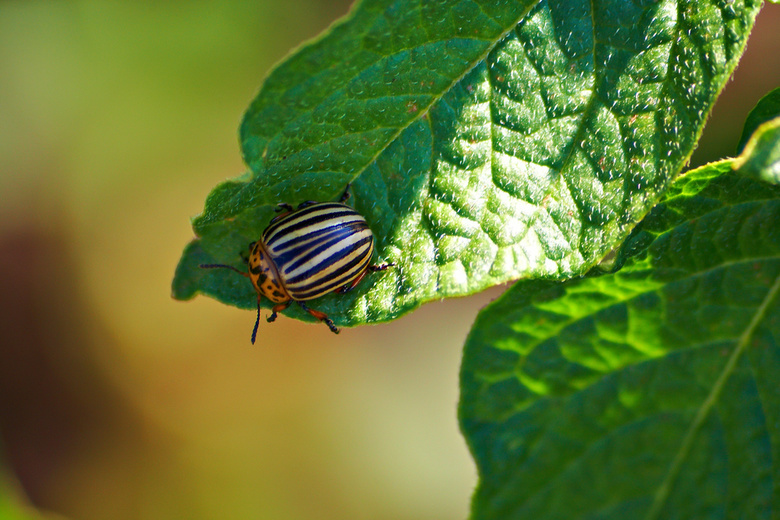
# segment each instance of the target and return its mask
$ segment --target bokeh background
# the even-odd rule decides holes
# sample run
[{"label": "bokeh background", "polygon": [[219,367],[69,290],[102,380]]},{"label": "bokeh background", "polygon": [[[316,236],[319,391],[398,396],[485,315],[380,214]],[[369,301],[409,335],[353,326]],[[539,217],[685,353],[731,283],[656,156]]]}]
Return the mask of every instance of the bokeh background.
[{"label": "bokeh background", "polygon": [[[430,304],[391,324],[344,330],[341,335],[282,317],[272,325],[262,323],[258,345],[248,343],[255,314],[227,307],[203,297],[184,303],[170,299],[170,282],[182,248],[193,236],[187,219],[201,210],[205,197],[216,182],[244,172],[236,136],[240,118],[271,66],[296,46],[319,33],[349,9],[349,2],[304,0],[224,1],[0,0],[0,445],[0,518],[143,519],[465,519],[476,473],[456,424],[457,378],[462,344],[478,310],[502,291],[498,288],[470,298]],[[746,114],[761,96],[780,83],[780,6],[770,5],[763,10],[740,67],[718,102],[692,165],[733,154]]]}]

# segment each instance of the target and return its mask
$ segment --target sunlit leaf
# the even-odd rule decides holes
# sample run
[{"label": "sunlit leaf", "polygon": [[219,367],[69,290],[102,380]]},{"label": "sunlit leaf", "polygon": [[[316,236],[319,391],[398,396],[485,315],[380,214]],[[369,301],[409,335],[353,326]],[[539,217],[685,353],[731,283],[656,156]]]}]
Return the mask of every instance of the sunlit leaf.
[{"label": "sunlit leaf", "polygon": [[741,155],[734,160],[733,167],[741,173],[746,175],[750,175],[771,183],[780,184],[780,116],[760,125],[752,135]]},{"label": "sunlit leaf", "polygon": [[240,253],[263,232],[277,203],[337,199],[347,183],[352,181],[354,206],[365,215],[378,240],[378,260],[395,261],[396,269],[373,275],[352,294],[327,296],[316,304],[342,325],[388,320],[433,299],[467,294],[516,278],[563,278],[585,271],[624,238],[655,202],[690,156],[711,106],[741,54],[760,3],[752,0],[731,2],[684,0],[626,2],[622,0],[482,1],[365,0],[321,38],[302,47],[272,72],[244,117],[240,136],[249,174],[216,187],[193,226],[198,238],[186,249],[174,281],[173,296],[184,300],[200,292],[240,307],[253,308],[256,300],[245,280],[231,272],[203,271],[196,266],[203,261],[241,265]]},{"label": "sunlit leaf", "polygon": [[675,182],[663,200],[635,230],[617,254],[617,272],[562,282],[521,281],[481,312],[467,342],[461,376],[460,421],[478,466],[480,481],[473,503],[474,519],[560,518],[625,519],[775,518],[780,510],[777,482],[780,477],[780,231],[780,188],[731,171],[731,161],[722,161],[687,174]]}]

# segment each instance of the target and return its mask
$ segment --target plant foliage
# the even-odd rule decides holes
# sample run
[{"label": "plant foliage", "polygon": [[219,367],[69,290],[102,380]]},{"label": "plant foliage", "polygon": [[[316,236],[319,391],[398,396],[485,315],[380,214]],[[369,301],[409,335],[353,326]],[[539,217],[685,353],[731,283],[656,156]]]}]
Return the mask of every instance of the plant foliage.
[{"label": "plant foliage", "polygon": [[[562,282],[521,281],[481,312],[467,340],[461,374],[460,421],[482,477],[472,505],[475,519],[535,518],[772,518],[780,508],[777,492],[780,419],[780,295],[780,159],[778,155],[780,104],[767,111],[767,96],[750,115],[745,128],[755,130],[741,156],[711,164],[682,175],[618,250],[610,273],[595,268],[587,277]],[[755,120],[755,114],[763,110],[765,122]]]},{"label": "plant foliage", "polygon": [[193,225],[197,237],[186,248],[173,283],[174,296],[185,300],[200,292],[236,306],[253,308],[256,296],[247,281],[231,272],[201,271],[199,263],[229,263],[240,267],[240,252],[264,230],[277,203],[335,199],[352,182],[355,207],[365,215],[377,237],[379,259],[398,264],[351,294],[326,296],[317,306],[342,326],[390,320],[432,299],[469,294],[513,278],[521,280],[480,313],[467,341],[461,373],[460,424],[477,463],[480,479],[473,503],[473,518],[773,518],[780,509],[776,482],[780,481],[780,347],[780,100],[777,89],[762,99],[747,120],[737,156],[679,175],[694,148],[712,104],[737,63],[761,3],[750,0],[445,1],[365,0],[322,37],[304,46],[274,70],[244,116],[240,138],[249,172],[214,189]]},{"label": "plant foliage", "polygon": [[720,1],[674,0],[627,2],[620,0],[497,1],[493,0],[365,0],[320,38],[299,49],[271,73],[245,115],[241,128],[241,143],[249,172],[214,189],[193,225],[197,237],[185,250],[173,283],[173,296],[185,300],[200,292],[239,307],[254,308],[256,297],[246,280],[230,272],[198,269],[201,263],[228,263],[241,267],[240,255],[264,230],[277,203],[335,199],[351,181],[356,209],[365,215],[376,236],[379,260],[396,262],[397,268],[375,276],[351,294],[326,296],[317,305],[342,326],[388,320],[437,298],[466,295],[512,279],[566,278],[587,270],[620,242],[655,203],[689,157],[714,100],[737,63],[760,3],[756,0]]},{"label": "plant foliage", "polygon": [[461,422],[482,476],[474,503],[475,518],[708,518],[717,510],[727,517],[761,518],[780,507],[776,490],[780,436],[780,343],[780,188],[731,171],[730,160],[687,173],[673,184],[663,200],[637,228],[617,252],[618,271],[564,282],[522,281],[481,312],[466,344],[462,372]]}]

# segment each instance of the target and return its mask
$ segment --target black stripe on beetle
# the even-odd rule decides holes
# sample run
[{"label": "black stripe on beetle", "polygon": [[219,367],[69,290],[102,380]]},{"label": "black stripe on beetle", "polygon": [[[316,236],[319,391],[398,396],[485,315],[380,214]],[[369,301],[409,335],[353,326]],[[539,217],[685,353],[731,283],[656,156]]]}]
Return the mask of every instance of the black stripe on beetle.
[{"label": "black stripe on beetle", "polygon": [[336,334],[339,330],[325,313],[311,309],[304,302],[331,292],[347,292],[356,286],[368,271],[381,271],[393,266],[393,263],[370,265],[374,244],[374,237],[364,217],[344,203],[349,196],[349,184],[339,202],[303,202],[296,208],[283,202],[276,210],[284,212],[272,219],[259,240],[249,245],[248,273],[224,264],[203,264],[201,268],[229,268],[249,278],[258,294],[258,312],[251,339],[254,345],[259,323],[261,297],[265,297],[276,304],[267,322],[275,321],[278,313],[294,302],[314,317],[324,323]]}]

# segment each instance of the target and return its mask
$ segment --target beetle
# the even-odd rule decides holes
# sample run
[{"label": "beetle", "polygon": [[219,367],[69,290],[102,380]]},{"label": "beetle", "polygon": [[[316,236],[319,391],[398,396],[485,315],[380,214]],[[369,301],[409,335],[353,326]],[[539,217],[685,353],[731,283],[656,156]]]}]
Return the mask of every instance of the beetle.
[{"label": "beetle", "polygon": [[327,325],[332,332],[338,334],[339,330],[325,313],[309,308],[304,302],[331,292],[344,293],[353,289],[364,277],[368,271],[377,272],[393,267],[394,263],[375,265],[370,263],[374,247],[374,237],[364,217],[345,203],[349,196],[349,184],[338,202],[325,202],[305,201],[295,208],[287,203],[278,204],[277,211],[281,213],[273,218],[263,232],[260,239],[249,244],[248,273],[226,264],[200,264],[201,268],[227,268],[249,278],[258,295],[257,317],[251,338],[254,345],[259,325],[261,298],[265,297],[275,304],[267,321],[273,323],[281,312],[294,302],[315,318]]}]

